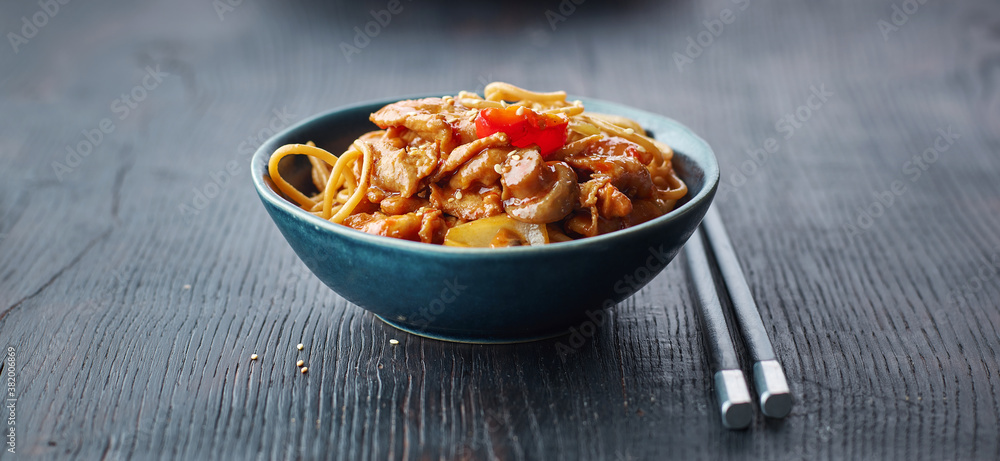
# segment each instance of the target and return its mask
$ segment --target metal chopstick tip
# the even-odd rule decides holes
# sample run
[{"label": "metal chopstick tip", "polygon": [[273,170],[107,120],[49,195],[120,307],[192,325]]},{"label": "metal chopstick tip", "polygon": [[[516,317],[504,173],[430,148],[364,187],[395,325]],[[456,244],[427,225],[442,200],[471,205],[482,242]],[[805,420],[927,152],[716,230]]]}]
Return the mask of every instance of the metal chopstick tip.
[{"label": "metal chopstick tip", "polygon": [[783,371],[777,360],[764,360],[754,364],[753,370],[755,386],[760,396],[760,403],[761,411],[765,416],[773,418],[783,418],[790,413],[792,402],[791,394]]},{"label": "metal chopstick tip", "polygon": [[722,424],[729,429],[743,429],[749,426],[752,419],[753,411],[751,399],[742,370],[727,369],[716,372],[715,377],[716,391],[721,413]]}]

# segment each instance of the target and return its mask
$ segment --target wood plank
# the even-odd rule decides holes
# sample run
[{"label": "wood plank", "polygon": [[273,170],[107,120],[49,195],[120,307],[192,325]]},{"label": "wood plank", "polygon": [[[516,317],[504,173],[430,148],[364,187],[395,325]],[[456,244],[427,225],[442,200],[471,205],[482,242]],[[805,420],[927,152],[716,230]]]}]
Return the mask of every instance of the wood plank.
[{"label": "wood plank", "polygon": [[[560,3],[438,5],[410,2],[348,63],[341,48],[387,3],[348,4],[244,2],[219,17],[210,2],[68,3],[16,53],[5,48],[0,79],[0,205],[0,346],[16,347],[18,453],[44,458],[157,457],[169,458],[500,459],[1000,459],[1000,315],[993,300],[1000,296],[1000,158],[996,2],[925,3],[885,38],[878,27],[901,2],[767,3],[716,0],[696,3],[584,2],[552,28],[545,14]],[[784,421],[757,419],[745,433],[722,430],[715,412],[710,375],[683,265],[673,264],[638,294],[618,306],[571,355],[558,353],[571,337],[520,345],[478,346],[433,342],[398,332],[325,288],[292,253],[260,206],[248,178],[249,154],[270,131],[331,107],[385,96],[481,88],[492,79],[612,100],[671,116],[692,127],[715,147],[726,184],[717,201],[796,397],[793,413]],[[61,180],[51,167],[107,117],[116,127]],[[149,65],[169,74],[124,116],[111,105],[142,82]],[[728,8],[735,16],[691,62],[678,67],[679,54]],[[29,2],[2,6],[0,30],[16,31],[40,6]],[[914,160],[950,129],[960,136],[916,174]],[[760,161],[746,153],[770,140],[779,148]],[[798,111],[809,116],[792,130],[778,121]],[[818,87],[833,93],[818,107],[806,109]],[[895,180],[907,189],[876,210]],[[229,180],[214,182],[233,160],[240,168]],[[303,376],[293,365],[301,356],[311,369]],[[181,212],[182,204],[200,209],[194,217]]]}]

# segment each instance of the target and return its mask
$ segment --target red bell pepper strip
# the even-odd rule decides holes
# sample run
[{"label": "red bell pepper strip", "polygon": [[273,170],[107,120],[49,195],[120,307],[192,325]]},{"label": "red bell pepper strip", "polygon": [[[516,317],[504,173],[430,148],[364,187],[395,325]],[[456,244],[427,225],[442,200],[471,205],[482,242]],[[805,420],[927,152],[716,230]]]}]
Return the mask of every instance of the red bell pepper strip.
[{"label": "red bell pepper strip", "polygon": [[476,119],[477,137],[482,138],[500,132],[506,133],[512,146],[522,148],[537,145],[543,157],[550,154],[564,145],[568,134],[568,118],[561,114],[539,114],[526,107],[516,106],[510,106],[503,108],[492,108],[482,109]]}]

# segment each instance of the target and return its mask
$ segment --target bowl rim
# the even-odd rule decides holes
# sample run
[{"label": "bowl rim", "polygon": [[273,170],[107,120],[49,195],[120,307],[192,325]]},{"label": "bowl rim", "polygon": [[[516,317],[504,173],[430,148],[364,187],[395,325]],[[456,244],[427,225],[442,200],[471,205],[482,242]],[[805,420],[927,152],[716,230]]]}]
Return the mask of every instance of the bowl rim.
[{"label": "bowl rim", "polygon": [[344,238],[401,250],[444,254],[458,257],[511,256],[529,253],[550,254],[603,245],[610,240],[619,239],[676,221],[696,208],[702,201],[710,200],[719,185],[720,171],[716,156],[707,142],[684,125],[671,118],[621,104],[598,99],[568,95],[567,99],[574,100],[579,99],[586,105],[591,102],[604,108],[614,109],[611,113],[637,118],[658,119],[658,122],[669,125],[690,137],[692,142],[704,152],[704,158],[675,150],[675,155],[682,155],[699,166],[703,170],[705,183],[701,190],[682,205],[663,215],[641,224],[601,235],[565,242],[559,242],[542,245],[496,248],[457,247],[416,242],[371,234],[326,220],[309,213],[282,197],[265,183],[264,177],[270,177],[267,166],[270,156],[277,147],[277,141],[320,120],[346,112],[351,112],[373,106],[382,106],[403,100],[445,96],[437,93],[432,93],[370,100],[340,106],[310,116],[271,136],[258,147],[251,159],[251,176],[259,197],[267,203],[285,211],[302,223],[311,225],[317,230],[322,229]]}]

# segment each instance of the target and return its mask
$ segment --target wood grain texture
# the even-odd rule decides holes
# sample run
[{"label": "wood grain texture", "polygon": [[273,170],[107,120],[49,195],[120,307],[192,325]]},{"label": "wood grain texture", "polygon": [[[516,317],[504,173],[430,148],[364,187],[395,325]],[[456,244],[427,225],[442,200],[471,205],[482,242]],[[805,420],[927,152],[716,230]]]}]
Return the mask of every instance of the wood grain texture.
[{"label": "wood grain texture", "polygon": [[[1000,4],[991,1],[925,2],[896,31],[880,32],[903,1],[767,2],[732,0],[615,3],[590,0],[550,26],[545,10],[559,11],[559,2],[474,3],[410,2],[349,63],[340,48],[388,2],[273,2],[247,0],[219,15],[211,2],[70,2],[15,51],[0,45],[0,346],[16,348],[17,455],[43,459],[517,459],[576,460],[702,459],[999,459],[1000,443],[1000,217]],[[433,91],[480,90],[491,79],[611,100],[678,118],[711,143],[724,170],[718,205],[796,397],[793,413],[784,421],[757,420],[744,433],[724,430],[714,409],[710,373],[683,265],[674,263],[640,292],[618,306],[572,354],[557,353],[570,337],[521,345],[479,346],[436,342],[398,332],[325,288],[298,260],[261,208],[248,178],[249,154],[270,131],[331,107],[371,99]],[[106,117],[116,127],[68,173],[52,169]],[[36,2],[7,2],[0,6],[0,31],[21,33],[22,19],[41,10]],[[124,115],[115,102],[142,84],[148,66],[168,74]],[[713,28],[719,32],[687,63],[676,59]],[[766,157],[747,154],[771,140],[777,149]],[[938,141],[933,161],[913,162]],[[239,168],[227,181],[217,180],[233,160]],[[293,364],[302,357],[311,371],[303,376]],[[200,208],[195,216],[180,212],[182,204]],[[714,23],[729,9],[731,23]],[[946,143],[938,130],[958,135]]]}]

